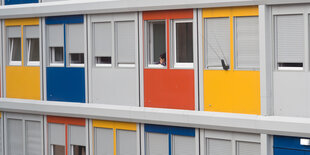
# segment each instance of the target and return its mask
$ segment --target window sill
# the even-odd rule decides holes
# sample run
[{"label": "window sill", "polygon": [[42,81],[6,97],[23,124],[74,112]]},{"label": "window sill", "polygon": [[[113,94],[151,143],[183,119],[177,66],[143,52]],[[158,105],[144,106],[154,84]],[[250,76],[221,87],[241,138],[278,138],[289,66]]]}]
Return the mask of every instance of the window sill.
[{"label": "window sill", "polygon": [[40,62],[38,61],[31,61],[27,63],[27,66],[40,66]]},{"label": "window sill", "polygon": [[95,64],[95,67],[112,67],[112,64]]},{"label": "window sill", "polygon": [[164,66],[160,64],[148,64],[146,68],[148,68],[153,69],[151,68],[160,69],[166,69],[166,66]]},{"label": "window sill", "polygon": [[82,64],[71,64],[67,67],[84,67],[86,65]]},{"label": "window sill", "polygon": [[125,68],[134,68],[135,66],[135,64],[118,64],[118,67]]},{"label": "window sill", "polygon": [[303,67],[278,67],[278,70],[281,71],[303,71],[304,70]]},{"label": "window sill", "polygon": [[48,66],[53,67],[64,67],[64,64],[62,63],[52,63]]},{"label": "window sill", "polygon": [[8,64],[11,66],[21,66],[22,65],[21,61],[12,61]]}]

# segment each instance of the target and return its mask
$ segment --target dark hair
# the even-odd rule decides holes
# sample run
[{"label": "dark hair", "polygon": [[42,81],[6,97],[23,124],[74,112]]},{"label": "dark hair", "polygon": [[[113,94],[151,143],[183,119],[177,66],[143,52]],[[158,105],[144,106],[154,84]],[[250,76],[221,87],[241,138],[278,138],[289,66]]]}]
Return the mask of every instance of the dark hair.
[{"label": "dark hair", "polygon": [[166,53],[164,53],[160,55],[161,60],[162,59],[165,59],[166,61]]}]

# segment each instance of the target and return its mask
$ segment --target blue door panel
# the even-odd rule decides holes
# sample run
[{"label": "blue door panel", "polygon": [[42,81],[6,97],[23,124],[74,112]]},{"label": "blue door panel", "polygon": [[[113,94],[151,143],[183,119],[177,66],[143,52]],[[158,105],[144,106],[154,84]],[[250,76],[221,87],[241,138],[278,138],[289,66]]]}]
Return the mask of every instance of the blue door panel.
[{"label": "blue door panel", "polygon": [[279,148],[275,148],[274,151],[274,155],[306,155],[305,151],[296,150],[284,149]]},{"label": "blue door panel", "polygon": [[274,147],[280,148],[284,148],[300,150],[306,150],[310,151],[310,146],[308,146],[300,145],[300,137],[295,137],[279,136],[274,136]]},{"label": "blue door panel", "polygon": [[5,5],[12,5],[19,4],[34,3],[38,3],[38,0],[5,0]]},{"label": "blue door panel", "polygon": [[56,101],[75,102],[80,102],[85,103],[85,73],[84,68],[75,68],[55,67],[47,67],[46,71],[47,77],[47,100],[50,101]]}]

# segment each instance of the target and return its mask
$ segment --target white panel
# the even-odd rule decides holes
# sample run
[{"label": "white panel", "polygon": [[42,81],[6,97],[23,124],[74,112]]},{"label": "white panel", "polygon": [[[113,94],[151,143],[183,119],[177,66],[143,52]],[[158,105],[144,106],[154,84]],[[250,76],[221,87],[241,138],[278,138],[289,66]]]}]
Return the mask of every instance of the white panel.
[{"label": "white panel", "polygon": [[26,144],[25,142],[26,148],[26,155],[42,155],[43,151],[42,150],[42,139],[43,133],[41,132],[42,130],[42,126],[40,122],[34,121],[26,121],[25,124],[26,125],[25,129],[26,129],[25,133],[26,138],[25,136]]},{"label": "white panel", "polygon": [[235,46],[236,62],[236,68],[259,68],[259,44],[258,17],[236,17],[235,20]]},{"label": "white panel", "polygon": [[99,128],[94,128],[94,151],[95,155],[113,155],[114,153],[113,133],[113,129]]},{"label": "white panel", "polygon": [[117,22],[115,23],[116,27],[116,50],[118,58],[118,63],[131,64],[133,64],[135,61],[135,49],[136,45],[135,38],[135,25],[134,21],[123,21],[121,22]]},{"label": "white panel", "polygon": [[63,145],[65,145],[65,125],[63,124],[49,123],[48,125],[48,129],[50,144]]},{"label": "white panel", "polygon": [[96,56],[111,57],[112,55],[112,27],[110,22],[103,22],[101,23],[93,23],[93,41],[94,45],[93,45],[95,57]]},{"label": "white panel", "polygon": [[168,134],[152,133],[147,133],[146,150],[147,155],[168,155],[169,153],[169,147]]},{"label": "white panel", "polygon": [[24,37],[27,38],[39,38],[39,26],[37,25],[32,25],[30,26],[24,26]]},{"label": "white panel", "polygon": [[83,24],[66,24],[66,49],[68,52],[69,53],[84,53],[85,48],[84,47],[84,28]]},{"label": "white panel", "polygon": [[237,149],[238,147],[237,151],[238,151],[237,155],[261,155],[260,150],[260,145],[259,143],[243,142],[237,142]]},{"label": "white panel", "polygon": [[232,155],[232,146],[231,141],[227,140],[215,139],[209,139],[211,138],[207,139],[207,146],[206,151],[207,149],[207,155]]},{"label": "white panel", "polygon": [[276,45],[278,56],[278,62],[287,63],[302,63],[304,59],[304,33],[305,35],[304,28],[304,20],[303,15],[282,15],[280,16],[276,16]]},{"label": "white panel", "polygon": [[205,65],[207,65],[207,67],[221,67],[221,59],[225,60],[226,64],[230,64],[230,23],[229,18],[208,18],[206,19],[205,20],[205,56],[206,54],[205,61]]},{"label": "white panel", "polygon": [[117,141],[117,155],[137,155],[137,138],[136,131],[119,130],[118,129],[116,133],[117,138],[116,143]]},{"label": "white panel", "polygon": [[86,145],[86,137],[85,132],[86,134],[85,127],[86,126],[81,126],[71,125],[69,126],[70,130],[69,128],[70,132],[69,134],[70,140],[70,144],[75,145],[87,146]]},{"label": "white panel", "polygon": [[6,154],[9,155],[23,155],[23,124],[22,120],[12,119],[8,118],[7,121],[7,134],[6,132],[7,138],[7,147]]},{"label": "white panel", "polygon": [[195,148],[195,137],[185,136],[173,135],[173,155],[194,155],[196,151]]},{"label": "white panel", "polygon": [[47,25],[47,34],[48,38],[47,39],[49,48],[50,47],[63,47],[64,43],[64,26],[62,25]]},{"label": "white panel", "polygon": [[21,27],[19,26],[10,26],[6,27],[6,34],[8,38],[20,38],[21,36]]}]

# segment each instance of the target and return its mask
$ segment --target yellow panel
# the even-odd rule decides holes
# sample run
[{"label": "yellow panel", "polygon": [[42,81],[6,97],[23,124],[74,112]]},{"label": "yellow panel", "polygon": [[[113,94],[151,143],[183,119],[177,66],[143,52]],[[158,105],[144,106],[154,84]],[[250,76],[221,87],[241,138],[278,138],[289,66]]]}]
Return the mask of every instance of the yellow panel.
[{"label": "yellow panel", "polygon": [[260,114],[260,75],[259,71],[233,71],[211,70],[204,70],[204,107],[205,111],[226,112],[236,113],[251,114]]},{"label": "yellow panel", "polygon": [[129,130],[134,130],[135,132],[136,128],[136,124],[134,123],[119,122],[111,121],[97,120],[93,120],[93,126],[95,127],[110,128],[116,129]]},{"label": "yellow panel", "polygon": [[247,6],[243,7],[234,7],[216,8],[211,8],[203,9],[203,18],[221,17],[241,16],[258,16],[258,6]]},{"label": "yellow panel", "polygon": [[40,100],[40,67],[33,67],[13,66],[7,66],[6,69],[6,94],[7,98],[12,98],[29,99]]},{"label": "yellow panel", "polygon": [[5,26],[9,26],[24,25],[39,25],[39,18],[27,18],[23,19],[9,19],[5,20]]}]

